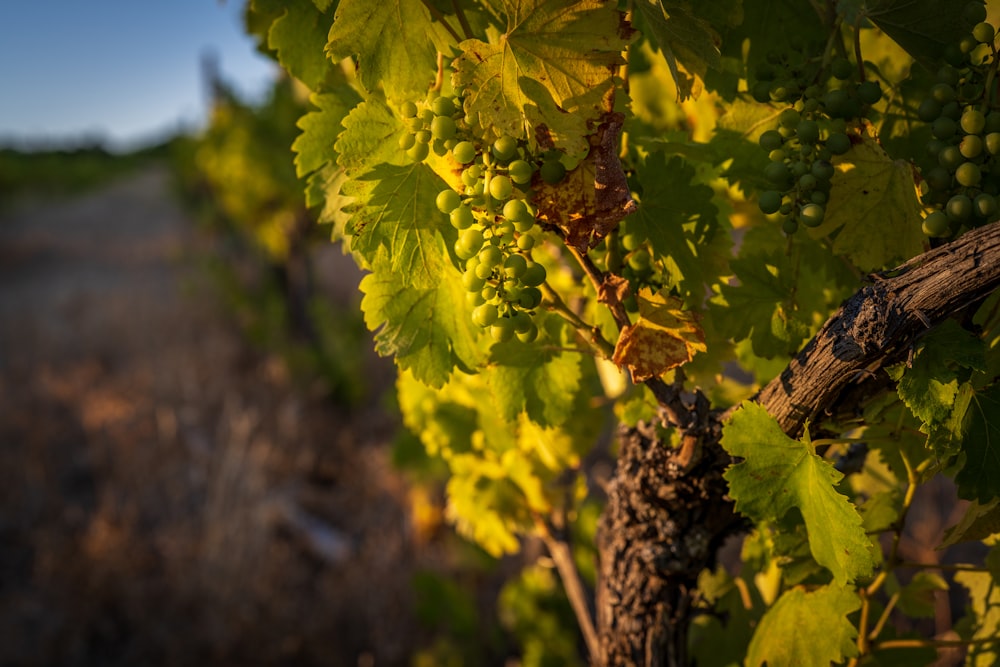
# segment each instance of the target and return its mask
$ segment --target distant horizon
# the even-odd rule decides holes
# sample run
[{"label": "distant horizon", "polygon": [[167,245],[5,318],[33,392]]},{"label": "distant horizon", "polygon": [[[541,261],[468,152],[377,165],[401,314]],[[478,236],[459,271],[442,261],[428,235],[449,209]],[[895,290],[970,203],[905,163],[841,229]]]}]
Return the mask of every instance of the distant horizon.
[{"label": "distant horizon", "polygon": [[158,145],[178,135],[198,131],[206,123],[209,100],[205,90],[203,70],[206,60],[215,61],[220,77],[242,98],[252,102],[261,99],[272,86],[278,67],[255,49],[254,39],[245,33],[242,23],[243,2],[220,3],[213,0],[179,0],[168,5],[137,6],[125,0],[102,0],[101,4],[82,6],[70,0],[53,0],[46,3],[29,3],[12,8],[7,15],[8,34],[0,43],[0,143],[0,147],[29,152],[101,147],[111,153],[127,153]]}]

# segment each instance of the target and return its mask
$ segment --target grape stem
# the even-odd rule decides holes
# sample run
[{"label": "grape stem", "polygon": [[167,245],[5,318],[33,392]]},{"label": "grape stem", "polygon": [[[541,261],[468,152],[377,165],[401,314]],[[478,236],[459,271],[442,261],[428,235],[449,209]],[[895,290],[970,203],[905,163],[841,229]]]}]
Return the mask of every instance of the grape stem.
[{"label": "grape stem", "polygon": [[568,541],[555,537],[547,522],[536,513],[532,513],[536,529],[547,549],[563,582],[564,588],[578,622],[590,655],[595,657],[599,655],[599,639],[595,628],[593,614],[588,604],[589,597],[574,561]]},{"label": "grape stem", "polygon": [[541,286],[547,300],[547,305],[550,310],[560,316],[572,325],[600,356],[610,360],[614,354],[614,347],[603,336],[598,327],[589,325],[567,306],[560,296],[548,283],[544,282]]},{"label": "grape stem", "polygon": [[[605,275],[594,263],[588,254],[582,253],[570,244],[566,243],[565,245],[575,257],[580,265],[591,281],[596,291],[600,294],[604,284]],[[626,310],[623,304],[616,299],[612,299],[608,302],[604,302],[611,312],[614,319],[620,331],[624,329],[631,324]]]},{"label": "grape stem", "polygon": [[[452,7],[454,8],[456,15],[465,35],[466,39],[470,39],[474,38],[474,34],[461,6],[458,0],[452,0]],[[458,41],[462,41],[460,38]]]}]

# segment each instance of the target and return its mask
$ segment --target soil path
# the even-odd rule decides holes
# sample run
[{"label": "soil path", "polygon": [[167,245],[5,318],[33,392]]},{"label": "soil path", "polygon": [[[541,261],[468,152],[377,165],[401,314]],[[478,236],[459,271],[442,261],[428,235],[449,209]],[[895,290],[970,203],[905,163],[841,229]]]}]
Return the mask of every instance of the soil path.
[{"label": "soil path", "polygon": [[169,172],[150,167],[84,196],[52,201],[24,201],[0,210],[0,665],[165,664],[405,664],[420,629],[412,626],[410,581],[422,555],[410,536],[403,483],[388,464],[387,444],[396,426],[374,407],[354,416],[299,388],[279,361],[248,349],[190,258],[199,241],[190,221],[171,196]]}]

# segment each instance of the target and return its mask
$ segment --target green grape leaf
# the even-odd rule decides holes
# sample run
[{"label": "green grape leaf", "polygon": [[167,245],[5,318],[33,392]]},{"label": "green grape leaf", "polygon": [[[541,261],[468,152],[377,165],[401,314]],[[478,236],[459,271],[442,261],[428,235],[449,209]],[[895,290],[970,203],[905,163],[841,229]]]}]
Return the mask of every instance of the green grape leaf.
[{"label": "green grape leaf", "polygon": [[314,94],[310,100],[317,110],[308,113],[300,118],[297,124],[302,131],[291,147],[296,154],[295,161],[297,175],[301,178],[315,171],[328,163],[336,163],[338,154],[334,146],[343,129],[342,122],[351,110],[362,101],[353,89],[346,85],[338,88],[335,93]]},{"label": "green grape leaf", "polygon": [[434,387],[440,387],[446,382],[455,367],[474,368],[484,360],[478,342],[482,331],[471,322],[459,272],[449,264],[443,265],[438,274],[438,280],[432,287],[405,286],[382,251],[372,264],[373,272],[362,279],[360,288],[364,295],[361,305],[368,328],[375,332],[376,351],[383,356],[393,356],[398,366],[411,371],[418,380]]},{"label": "green grape leaf", "polygon": [[[936,610],[938,592],[949,591],[949,585],[939,574],[927,571],[918,571],[906,585],[899,589],[898,608],[903,614],[913,618],[933,618]],[[896,592],[895,587],[887,587],[887,593],[893,596]]]},{"label": "green grape leaf", "polygon": [[969,409],[962,448],[965,461],[962,469],[955,477],[960,498],[987,503],[1000,495],[1000,383],[974,394]]},{"label": "green grape leaf", "polygon": [[719,48],[720,38],[710,22],[695,14],[700,7],[673,0],[640,0],[633,5],[642,22],[641,28],[654,40],[666,59],[677,88],[680,101],[699,95],[706,73],[711,68],[718,68],[721,62]]},{"label": "green grape leaf", "polygon": [[808,231],[814,239],[834,235],[833,249],[835,253],[845,255],[862,271],[873,271],[920,254],[925,250],[926,241],[921,228],[921,207],[915,183],[916,172],[912,164],[904,160],[893,160],[879,144],[873,130],[868,126],[861,134],[853,134],[853,147],[844,155],[834,159],[835,171],[823,224]]},{"label": "green grape leaf", "polygon": [[642,193],[637,211],[626,218],[625,227],[639,237],[648,239],[655,257],[662,258],[673,284],[678,285],[687,300],[700,301],[705,293],[706,285],[716,281],[718,274],[722,273],[721,256],[728,253],[730,245],[727,239],[715,244],[719,212],[713,201],[714,194],[710,186],[694,183],[695,168],[679,156],[668,157],[661,152],[654,152],[636,166],[636,177],[640,184]]},{"label": "green grape leaf", "polygon": [[1000,533],[1000,498],[995,498],[985,503],[981,503],[977,500],[973,500],[968,506],[965,513],[958,523],[947,530],[942,540],[940,548],[944,548],[961,542],[972,541],[980,541]]},{"label": "green grape leaf", "polygon": [[745,663],[746,667],[758,667],[766,663],[770,667],[829,667],[830,663],[839,664],[858,654],[855,642],[857,631],[847,615],[861,608],[861,599],[855,591],[843,587],[827,586],[808,592],[801,588],[788,589],[760,620],[749,646]]},{"label": "green grape leaf", "polygon": [[455,232],[435,205],[436,195],[447,186],[426,164],[398,166],[384,164],[344,184],[341,189],[343,195],[355,198],[346,210],[352,214],[346,230],[352,237],[352,249],[371,263],[382,247],[388,251],[391,270],[402,285],[430,288],[439,284],[444,266],[452,266],[445,243],[454,243]]},{"label": "green grape leaf", "polygon": [[836,491],[835,487],[844,476],[814,452],[811,444],[790,439],[764,408],[747,400],[724,427],[721,445],[731,454],[746,460],[729,468],[725,474],[737,510],[755,521],[779,520],[792,508],[798,508],[805,523],[811,553],[817,562],[831,571],[836,581],[841,584],[868,576],[872,570],[871,543],[864,530],[861,516],[847,498]]},{"label": "green grape leaf", "polygon": [[793,242],[791,249],[777,226],[768,225],[752,229],[744,236],[739,256],[730,262],[730,268],[740,284],[732,285],[725,282],[712,286],[716,293],[709,306],[715,325],[720,333],[738,342],[749,337],[754,354],[767,358],[794,355],[804,340],[814,332],[831,308],[843,299],[855,282],[846,268],[822,245],[806,242]]},{"label": "green grape leaf", "polygon": [[603,0],[582,0],[570,3],[541,0],[504,0],[498,4],[508,20],[505,31],[489,43],[475,39],[465,40],[459,46],[462,52],[456,61],[455,86],[465,91],[465,112],[486,135],[507,135],[520,139],[536,139],[531,130],[541,131],[556,146],[574,158],[582,158],[588,151],[588,124],[610,110],[610,94],[614,87],[614,73],[623,62],[622,53],[631,35],[631,29],[617,9],[617,3]]},{"label": "green grape leaf", "polygon": [[328,35],[327,54],[335,60],[353,56],[358,56],[358,78],[366,90],[374,91],[381,85],[389,99],[400,100],[414,97],[414,93],[426,92],[434,82],[437,69],[436,60],[438,51],[448,52],[450,39],[439,22],[433,21],[427,6],[420,0],[341,0]]},{"label": "green grape leaf", "polygon": [[343,130],[340,134],[334,147],[338,157],[338,164],[346,169],[352,177],[381,164],[388,164],[400,166],[413,164],[399,147],[399,138],[406,130],[383,100],[371,98],[355,107],[342,121]]},{"label": "green grape leaf", "polygon": [[[960,383],[958,367],[985,371],[985,354],[983,341],[953,320],[947,320],[925,336],[915,347],[912,361],[886,369],[896,382],[899,396],[915,415],[929,428],[945,424],[956,409],[966,407],[960,404],[956,406]],[[964,411],[957,415],[959,423],[964,415]]]},{"label": "green grape leaf", "polygon": [[285,8],[285,13],[273,23],[268,33],[268,46],[277,53],[278,60],[285,69],[314,91],[322,90],[330,79],[335,77],[336,71],[334,64],[325,57],[323,50],[327,40],[327,34],[333,19],[332,11],[320,9],[310,0],[294,0],[290,2],[286,1],[278,3]]},{"label": "green grape leaf", "polygon": [[941,63],[943,50],[947,46],[957,44],[973,27],[963,19],[963,9],[970,0],[866,0],[864,15],[909,53],[914,59],[932,71]]},{"label": "green grape leaf", "polygon": [[563,425],[572,415],[577,407],[576,398],[581,388],[581,354],[562,349],[570,344],[566,337],[570,335],[561,319],[536,315],[544,320],[541,328],[553,341],[553,345],[526,345],[516,340],[494,345],[490,355],[490,367],[485,373],[495,402],[493,408],[509,422],[513,421],[524,411],[530,419],[543,426]]},{"label": "green grape leaf", "polygon": [[[752,73],[756,64],[764,61],[770,52],[783,50],[800,58],[805,45],[819,45],[820,53],[829,33],[816,11],[804,11],[800,0],[768,0],[768,2],[752,2],[746,1],[742,3],[742,21],[729,22],[732,27],[725,29],[722,24],[716,21],[712,24],[720,27],[722,39],[721,48],[723,55],[742,63],[746,61],[748,70]],[[704,5],[717,5],[715,1]]]},{"label": "green grape leaf", "polygon": [[[961,571],[954,575],[955,582],[965,587],[969,593],[969,603],[973,617],[970,621],[973,632],[963,633],[963,639],[972,639],[989,640],[1000,636],[1000,586],[990,572]],[[964,664],[970,667],[992,667],[1000,663],[1000,644],[995,643],[969,644]]]}]

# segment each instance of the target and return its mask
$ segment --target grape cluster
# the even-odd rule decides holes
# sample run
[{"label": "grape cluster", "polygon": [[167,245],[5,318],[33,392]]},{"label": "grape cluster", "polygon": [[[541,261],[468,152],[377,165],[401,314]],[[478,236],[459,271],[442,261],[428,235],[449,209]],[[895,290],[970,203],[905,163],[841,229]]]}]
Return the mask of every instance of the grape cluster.
[{"label": "grape cluster", "polygon": [[[759,193],[758,205],[765,214],[780,214],[783,218],[782,227],[785,233],[792,234],[801,226],[818,227],[824,219],[834,169],[831,159],[847,152],[852,144],[846,130],[848,121],[861,117],[883,96],[878,82],[856,80],[857,68],[848,59],[836,58],[825,68],[806,60],[802,65],[787,65],[779,55],[758,67],[757,80],[751,91],[756,100],[790,104],[778,115],[778,126],[760,134],[759,144],[768,154],[770,161],[763,174],[770,188]],[[779,66],[785,67],[783,75],[777,74]]]},{"label": "grape cluster", "polygon": [[538,336],[538,330],[531,316],[543,299],[540,287],[547,277],[544,265],[532,261],[531,251],[535,244],[536,211],[529,201],[531,183],[537,169],[517,140],[504,135],[486,149],[480,150],[470,141],[460,141],[451,148],[451,155],[462,167],[461,180],[465,188],[461,193],[449,188],[440,192],[436,201],[438,209],[449,216],[450,223],[459,233],[454,249],[456,255],[464,264],[462,282],[467,291],[474,324],[488,329],[494,341],[503,342],[515,336],[523,342],[531,342]]},{"label": "grape cluster", "polygon": [[405,101],[401,107],[401,113],[410,131],[400,137],[399,145],[414,162],[420,162],[427,158],[432,149],[437,156],[443,156],[457,144],[458,120],[462,117],[461,104],[457,99],[448,96],[438,95],[429,101],[429,105],[421,110],[413,101]]},{"label": "grape cluster", "polygon": [[942,238],[953,236],[964,226],[974,226],[1000,219],[1000,113],[990,95],[996,64],[994,47],[995,33],[993,26],[985,22],[986,11],[982,4],[973,2],[962,12],[967,19],[979,19],[971,33],[944,51],[946,63],[939,70],[927,96],[918,107],[918,117],[930,125],[932,138],[926,146],[930,163],[923,168],[924,186],[922,201],[929,210],[922,223],[923,232],[929,237]]}]

